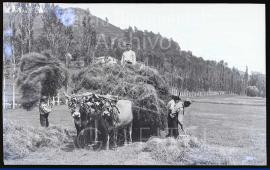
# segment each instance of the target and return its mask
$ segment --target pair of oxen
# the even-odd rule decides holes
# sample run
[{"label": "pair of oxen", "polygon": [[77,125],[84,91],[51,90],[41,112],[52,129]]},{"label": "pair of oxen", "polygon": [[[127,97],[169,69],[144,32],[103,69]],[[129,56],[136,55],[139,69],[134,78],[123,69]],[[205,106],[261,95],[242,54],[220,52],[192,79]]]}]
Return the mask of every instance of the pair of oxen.
[{"label": "pair of oxen", "polygon": [[86,129],[93,129],[95,132],[94,138],[94,142],[102,141],[102,148],[108,149],[110,145],[110,138],[112,135],[113,144],[113,148],[117,147],[117,142],[118,132],[119,128],[124,130],[124,140],[125,144],[132,141],[132,123],[133,119],[132,106],[132,102],[128,100],[119,100],[113,96],[107,95],[99,95],[92,93],[88,93],[81,95],[74,95],[70,96],[64,93],[68,100],[68,106],[71,112],[77,132],[77,138],[80,133]]}]

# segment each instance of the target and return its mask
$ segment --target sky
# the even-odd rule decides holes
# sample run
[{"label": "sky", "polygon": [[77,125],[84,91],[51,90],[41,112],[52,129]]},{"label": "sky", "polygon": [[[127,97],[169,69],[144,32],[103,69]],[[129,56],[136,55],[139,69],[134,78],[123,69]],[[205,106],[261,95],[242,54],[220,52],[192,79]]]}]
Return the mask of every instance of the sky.
[{"label": "sky", "polygon": [[188,50],[192,51],[193,55],[209,60],[214,60],[218,61],[223,60],[228,63],[229,67],[235,67],[243,71],[245,71],[247,65],[250,71],[258,71],[265,74],[266,57],[265,50],[265,4],[110,4],[98,4],[62,3],[58,6],[65,8],[70,7],[76,7],[84,9],[88,8],[92,14],[103,19],[107,17],[110,23],[123,29],[136,26],[140,30],[148,30],[174,40],[178,42],[182,50]]}]

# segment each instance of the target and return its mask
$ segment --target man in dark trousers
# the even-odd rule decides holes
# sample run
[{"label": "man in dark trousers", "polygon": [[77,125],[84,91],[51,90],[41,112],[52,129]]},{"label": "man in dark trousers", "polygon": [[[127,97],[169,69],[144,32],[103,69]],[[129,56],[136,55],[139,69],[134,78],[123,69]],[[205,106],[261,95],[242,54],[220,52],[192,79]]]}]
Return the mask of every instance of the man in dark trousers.
[{"label": "man in dark trousers", "polygon": [[47,99],[48,100],[46,96],[42,96],[40,100],[39,108],[40,116],[40,123],[42,127],[48,127],[49,125],[48,117],[50,112],[51,112],[51,107],[49,106],[48,105]]},{"label": "man in dark trousers", "polygon": [[181,101],[180,97],[176,96],[172,96],[172,100],[170,100],[167,106],[168,112],[168,135],[165,137],[172,137],[177,138],[178,134],[179,136],[178,127],[178,114],[182,109],[183,111],[183,103]]}]

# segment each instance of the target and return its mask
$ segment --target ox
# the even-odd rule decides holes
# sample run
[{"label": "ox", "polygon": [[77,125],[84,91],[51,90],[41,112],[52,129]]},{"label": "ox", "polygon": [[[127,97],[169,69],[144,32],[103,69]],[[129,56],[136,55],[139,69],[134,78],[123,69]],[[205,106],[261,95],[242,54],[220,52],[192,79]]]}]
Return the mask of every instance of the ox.
[{"label": "ox", "polygon": [[[101,131],[102,137],[102,146],[107,148],[109,148],[110,134],[113,133],[114,148],[116,147],[116,143],[119,129],[124,129],[124,134],[125,144],[127,144],[127,130],[129,137],[129,142],[132,142],[132,123],[133,119],[132,106],[132,102],[128,100],[120,100],[116,101],[115,107],[114,107],[104,100],[104,96],[100,95],[96,95],[92,93],[81,95],[85,97],[79,98],[82,96],[74,96],[70,97],[69,95],[65,94],[68,100],[68,104],[70,111],[71,109],[71,114],[74,119],[75,126],[77,131],[77,137],[83,129],[87,127],[91,127],[95,124],[94,126],[96,130],[95,141],[96,143],[97,139],[97,130]],[[110,114],[111,109],[117,110],[118,116],[118,121],[115,121]]]},{"label": "ox", "polygon": [[82,112],[81,109],[81,107],[83,104],[82,100],[78,99],[80,98],[76,96],[73,96],[71,97],[65,94],[68,99],[68,108],[69,108],[71,112],[71,116],[73,117],[75,126],[77,133],[77,137],[81,131],[82,130],[86,128],[89,124],[89,116],[86,112]]}]

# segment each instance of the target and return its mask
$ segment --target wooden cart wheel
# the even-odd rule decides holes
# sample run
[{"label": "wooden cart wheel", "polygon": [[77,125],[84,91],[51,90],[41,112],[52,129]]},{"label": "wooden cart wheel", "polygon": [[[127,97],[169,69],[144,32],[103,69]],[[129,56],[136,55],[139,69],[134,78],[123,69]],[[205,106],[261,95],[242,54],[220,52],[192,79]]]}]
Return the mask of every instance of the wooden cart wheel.
[{"label": "wooden cart wheel", "polygon": [[88,128],[86,128],[81,131],[77,137],[76,142],[77,140],[77,144],[79,148],[90,149],[95,149],[99,147],[95,145],[99,145],[99,142],[95,143],[95,129],[90,127]]}]

